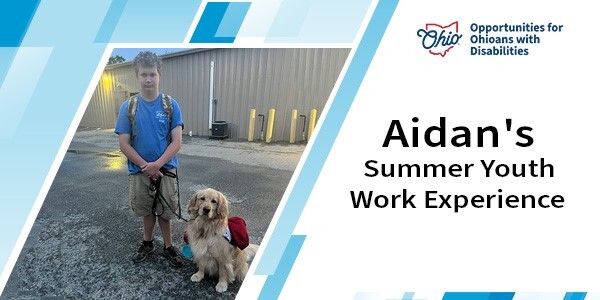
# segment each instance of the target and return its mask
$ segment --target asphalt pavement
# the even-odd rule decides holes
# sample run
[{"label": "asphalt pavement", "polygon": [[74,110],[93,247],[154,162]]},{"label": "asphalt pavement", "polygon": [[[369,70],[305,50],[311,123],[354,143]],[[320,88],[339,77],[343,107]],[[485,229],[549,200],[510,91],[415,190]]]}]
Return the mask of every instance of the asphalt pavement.
[{"label": "asphalt pavement", "polygon": [[[142,220],[133,216],[129,203],[126,159],[118,149],[117,135],[110,130],[80,128],[76,133],[32,228],[0,299],[234,299],[241,285],[239,281],[230,285],[227,292],[220,294],[215,291],[216,277],[197,283],[191,282],[190,277],[197,271],[191,260],[184,260],[184,268],[172,268],[160,254],[163,243],[158,226],[153,233],[157,252],[142,263],[135,264],[130,260],[142,241]],[[260,244],[276,210],[305,147],[303,144],[251,142],[236,140],[214,140],[207,137],[185,137],[179,156],[180,193],[183,217],[187,218],[187,205],[191,196],[196,190],[211,187],[223,192],[230,202],[230,215],[243,217],[247,223],[251,242]],[[179,250],[184,245],[183,234],[187,223],[182,220],[173,220],[173,243]]]}]

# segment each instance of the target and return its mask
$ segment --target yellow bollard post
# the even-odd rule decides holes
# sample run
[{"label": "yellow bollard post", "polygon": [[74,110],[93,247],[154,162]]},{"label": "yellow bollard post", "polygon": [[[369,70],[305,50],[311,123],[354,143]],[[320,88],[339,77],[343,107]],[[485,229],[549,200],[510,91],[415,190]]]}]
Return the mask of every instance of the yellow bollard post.
[{"label": "yellow bollard post", "polygon": [[255,122],[256,115],[256,111],[255,109],[251,109],[250,111],[249,122],[248,141],[251,142],[252,142],[254,138]]},{"label": "yellow bollard post", "polygon": [[299,112],[295,109],[293,109],[292,112],[291,120],[290,133],[290,143],[295,143],[296,136],[297,112]]},{"label": "yellow bollard post", "polygon": [[310,139],[315,128],[317,115],[317,111],[316,109],[312,109],[310,112],[310,116],[308,132],[307,141],[310,140]]},{"label": "yellow bollard post", "polygon": [[270,143],[272,139],[274,122],[275,116],[275,109],[270,109],[269,111],[268,120],[267,131],[267,135],[265,141],[268,143]]}]

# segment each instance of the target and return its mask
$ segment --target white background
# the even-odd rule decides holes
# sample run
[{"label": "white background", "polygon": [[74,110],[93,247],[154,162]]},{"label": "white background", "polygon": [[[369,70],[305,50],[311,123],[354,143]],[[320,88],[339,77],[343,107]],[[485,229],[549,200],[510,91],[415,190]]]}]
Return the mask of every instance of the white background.
[{"label": "white background", "polygon": [[[386,32],[294,233],[307,236],[281,294],[281,299],[332,298],[350,298],[359,292],[379,292],[398,296],[411,291],[503,291],[536,292],[599,291],[600,245],[597,241],[600,224],[597,188],[599,180],[597,97],[599,63],[596,18],[590,3],[582,1],[504,1],[485,4],[480,1],[400,1]],[[562,32],[539,34],[542,43],[529,46],[529,56],[470,56],[470,24],[520,24],[524,22],[545,25],[549,22],[564,25]],[[500,187],[504,194],[564,195],[566,207],[559,209],[465,209],[456,214],[451,209],[424,209],[425,190],[436,190],[444,194],[496,194]],[[364,162],[372,159],[387,163],[415,163],[476,164],[468,178],[367,178]],[[418,117],[421,134],[429,126],[438,124],[440,117],[446,117],[448,147],[430,149],[420,137],[420,147],[406,148],[393,141],[389,148],[381,148],[391,120],[398,119],[409,129],[412,117]],[[554,166],[554,178],[486,178],[478,160],[484,159],[507,163],[528,163],[542,157]],[[463,34],[460,44],[445,57],[433,56],[421,47],[416,31],[429,23],[448,24],[459,20],[459,32]],[[350,190],[371,190],[388,195],[401,193],[403,188],[416,195],[417,209],[388,208],[354,209]],[[500,135],[498,148],[487,147],[453,148],[449,142],[455,126],[466,126],[475,131],[478,126],[497,126]],[[531,126],[534,144],[526,148],[517,147],[515,130],[520,126]],[[513,119],[513,131],[505,131],[506,118]]]}]

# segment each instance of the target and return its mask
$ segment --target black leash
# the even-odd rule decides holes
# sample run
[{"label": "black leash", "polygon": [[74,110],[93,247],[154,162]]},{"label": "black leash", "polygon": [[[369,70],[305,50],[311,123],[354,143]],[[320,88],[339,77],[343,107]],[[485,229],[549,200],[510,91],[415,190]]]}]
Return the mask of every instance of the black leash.
[{"label": "black leash", "polygon": [[[165,176],[175,178],[176,182],[177,189],[178,203],[178,213],[171,207],[170,202],[165,199],[160,190],[161,181],[162,177],[159,177],[156,181],[151,181],[151,185],[154,186],[155,194],[153,203],[152,212],[154,216],[159,217],[164,213],[165,204],[169,209],[174,214],[180,219],[186,222],[189,221],[182,217],[181,210],[181,202],[179,190],[179,181],[177,173],[174,173],[164,169],[160,169],[161,173]],[[157,213],[157,207],[159,204],[162,208],[160,214]]]}]

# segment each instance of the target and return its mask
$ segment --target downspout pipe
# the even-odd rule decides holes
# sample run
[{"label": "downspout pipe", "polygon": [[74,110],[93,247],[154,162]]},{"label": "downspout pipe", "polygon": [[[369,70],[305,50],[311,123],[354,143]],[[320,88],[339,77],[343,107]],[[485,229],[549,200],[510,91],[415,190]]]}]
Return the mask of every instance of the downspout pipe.
[{"label": "downspout pipe", "polygon": [[208,122],[209,130],[212,130],[213,118],[213,109],[214,89],[214,61],[211,61],[210,64],[209,85],[209,101]]}]

